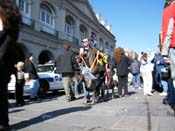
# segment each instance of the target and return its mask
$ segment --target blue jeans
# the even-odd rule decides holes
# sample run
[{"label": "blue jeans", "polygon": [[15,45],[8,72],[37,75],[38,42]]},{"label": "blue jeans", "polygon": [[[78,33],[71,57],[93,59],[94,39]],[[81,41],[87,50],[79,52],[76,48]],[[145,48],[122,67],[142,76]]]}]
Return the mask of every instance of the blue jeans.
[{"label": "blue jeans", "polygon": [[171,62],[170,63],[171,75],[172,81],[173,79],[173,86],[175,89],[175,49],[174,48],[170,48],[169,53],[169,57]]},{"label": "blue jeans", "polygon": [[82,67],[82,74],[83,74],[85,78],[89,78],[92,79],[96,78],[90,71],[87,67]]},{"label": "blue jeans", "polygon": [[169,86],[169,101],[171,106],[175,107],[175,49],[174,48],[170,48],[169,51],[169,57],[171,62],[170,63],[171,77],[170,83]]},{"label": "blue jeans", "polygon": [[168,102],[170,105],[171,106],[175,107],[175,92],[174,94],[175,91],[173,85],[172,79],[169,79],[168,84],[169,84],[168,89],[168,95],[167,96]]},{"label": "blue jeans", "polygon": [[163,92],[166,92],[167,94],[168,90],[168,82],[163,80],[161,80],[162,88],[163,88]]},{"label": "blue jeans", "polygon": [[30,82],[30,98],[32,98],[37,97],[37,93],[40,86],[38,79],[31,79]]},{"label": "blue jeans", "polygon": [[74,80],[74,92],[77,93],[78,93],[78,84],[79,84],[78,80]]},{"label": "blue jeans", "polygon": [[137,83],[137,86],[140,87],[141,87],[140,80],[140,73],[136,73],[138,74],[133,74],[133,79],[132,77],[133,81],[133,87],[136,87],[136,83]]},{"label": "blue jeans", "polygon": [[82,84],[84,95],[84,100],[85,102],[90,101],[90,95],[89,91],[86,90],[85,83],[83,81]]}]

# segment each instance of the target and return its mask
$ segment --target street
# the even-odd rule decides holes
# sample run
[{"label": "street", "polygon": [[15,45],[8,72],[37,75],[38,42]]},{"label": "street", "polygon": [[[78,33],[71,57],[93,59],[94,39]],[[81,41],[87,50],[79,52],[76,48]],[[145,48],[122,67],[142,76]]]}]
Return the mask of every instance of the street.
[{"label": "street", "polygon": [[132,90],[129,86],[129,96],[120,98],[112,99],[106,102],[97,103],[96,105],[86,105],[88,106],[82,104],[83,99],[83,95],[78,96],[77,100],[70,102],[65,102],[65,97],[63,92],[60,92],[56,95],[50,95],[46,98],[35,102],[30,102],[26,98],[26,105],[22,107],[13,107],[15,100],[13,99],[9,99],[10,105],[9,113],[10,119],[10,124],[12,128],[16,130],[27,131],[40,131],[38,130],[47,131],[175,131],[175,117],[167,114],[170,109],[171,108],[167,105],[162,104],[163,96],[159,96],[158,92],[154,92],[154,96],[144,96],[141,89]]}]

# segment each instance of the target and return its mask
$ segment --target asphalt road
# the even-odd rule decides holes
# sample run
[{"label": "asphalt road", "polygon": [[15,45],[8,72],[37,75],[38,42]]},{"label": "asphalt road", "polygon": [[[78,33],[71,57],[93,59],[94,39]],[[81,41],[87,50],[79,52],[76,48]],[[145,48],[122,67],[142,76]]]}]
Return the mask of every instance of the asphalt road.
[{"label": "asphalt road", "polygon": [[129,88],[130,95],[127,97],[112,99],[106,102],[97,103],[96,105],[82,105],[83,95],[77,96],[77,100],[70,102],[65,102],[65,97],[63,92],[56,94],[50,94],[44,99],[39,100],[34,102],[30,102],[26,96],[26,105],[22,107],[15,107],[15,99],[9,99],[10,105],[9,112],[10,124],[12,128],[16,130],[27,131],[175,131],[175,117],[172,116],[171,111],[169,106],[162,103],[163,96],[159,96],[158,92],[154,92],[154,96],[144,96],[141,89],[134,90]]}]

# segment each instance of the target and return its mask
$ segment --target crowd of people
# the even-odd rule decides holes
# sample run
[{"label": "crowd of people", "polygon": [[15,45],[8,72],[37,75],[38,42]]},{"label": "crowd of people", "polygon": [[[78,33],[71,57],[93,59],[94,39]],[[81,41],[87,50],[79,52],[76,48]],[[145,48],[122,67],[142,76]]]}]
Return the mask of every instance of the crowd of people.
[{"label": "crowd of people", "polygon": [[[66,100],[69,102],[76,100],[76,95],[83,92],[84,94],[83,104],[89,104],[87,103],[95,104],[98,102],[109,100],[109,89],[112,89],[112,98],[117,98],[126,97],[129,95],[128,90],[128,73],[132,74],[132,78],[131,82],[133,89],[143,89],[143,94],[147,96],[154,96],[154,90],[159,91],[161,96],[164,96],[163,103],[170,105],[173,111],[175,111],[175,39],[175,0],[166,0],[162,16],[162,24],[160,44],[158,47],[158,51],[154,56],[149,54],[148,52],[143,52],[138,56],[132,52],[130,53],[122,47],[118,47],[114,49],[114,58],[110,60],[103,49],[96,49],[97,41],[94,34],[89,38],[84,38],[82,42],[82,47],[77,55],[71,52],[71,47],[68,45],[64,45],[65,52],[60,55],[57,60],[57,72],[62,74]],[[37,94],[39,86],[38,76],[33,61],[33,55],[30,53],[25,62],[20,61],[16,59],[17,53],[15,49],[16,41],[17,41],[20,28],[21,20],[20,12],[14,0],[0,0],[0,73],[1,71],[0,80],[0,130],[9,130],[8,103],[8,98],[7,87],[11,74],[16,74],[16,106],[23,106],[25,103],[23,96],[23,89],[24,83],[30,80],[30,100],[38,100]],[[115,87],[117,87],[118,93],[113,92]]]}]

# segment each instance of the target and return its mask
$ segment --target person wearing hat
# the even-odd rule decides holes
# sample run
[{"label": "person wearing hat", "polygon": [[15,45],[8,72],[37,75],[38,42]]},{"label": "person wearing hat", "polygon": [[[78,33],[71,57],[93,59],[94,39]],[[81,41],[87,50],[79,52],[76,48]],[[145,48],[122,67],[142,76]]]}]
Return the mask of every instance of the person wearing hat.
[{"label": "person wearing hat", "polygon": [[17,71],[16,74],[16,87],[15,92],[16,106],[23,106],[24,104],[23,89],[25,82],[23,68],[24,70],[24,62],[20,61],[16,64]]}]

